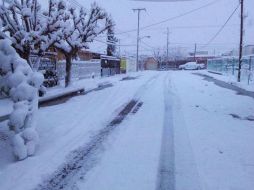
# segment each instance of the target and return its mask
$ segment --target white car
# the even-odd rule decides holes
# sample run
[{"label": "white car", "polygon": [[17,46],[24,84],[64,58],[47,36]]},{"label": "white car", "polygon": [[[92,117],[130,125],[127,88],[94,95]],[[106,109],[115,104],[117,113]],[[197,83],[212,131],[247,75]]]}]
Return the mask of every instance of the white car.
[{"label": "white car", "polygon": [[179,69],[184,70],[198,70],[206,68],[205,67],[205,65],[203,64],[198,64],[195,62],[189,62],[185,64],[179,66]]}]

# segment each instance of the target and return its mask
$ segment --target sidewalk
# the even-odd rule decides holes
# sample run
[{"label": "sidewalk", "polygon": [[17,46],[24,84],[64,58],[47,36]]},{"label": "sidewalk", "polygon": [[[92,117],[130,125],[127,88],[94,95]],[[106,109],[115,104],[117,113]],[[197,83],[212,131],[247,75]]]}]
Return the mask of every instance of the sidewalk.
[{"label": "sidewalk", "polygon": [[[47,89],[47,92],[45,96],[39,98],[39,101],[40,107],[43,107],[55,105],[62,103],[64,103],[73,97],[82,94],[86,94],[91,92],[95,90],[100,90],[113,86],[113,82],[114,83],[122,79],[127,75],[117,75],[109,77],[100,78],[96,78],[92,79],[93,78],[78,80],[80,81],[74,81],[72,85],[71,86],[66,88],[62,85]],[[12,101],[6,98],[7,99],[0,99],[0,122],[2,122],[8,119],[8,115],[12,112]]]},{"label": "sidewalk", "polygon": [[197,73],[192,73],[195,75],[203,77],[204,79],[205,80],[209,82],[213,82],[214,84],[223,88],[224,88],[235,91],[237,94],[238,95],[248,96],[249,97],[254,98],[254,91],[249,91],[243,88],[237,86],[233,84],[220,80],[219,80],[214,77],[210,75],[196,72]]},{"label": "sidewalk", "polygon": [[198,71],[195,73],[199,73],[205,75],[206,75],[213,78],[224,82],[236,87],[243,89],[247,91],[254,92],[254,84],[253,80],[248,86],[247,81],[237,82],[236,76],[223,74],[209,71],[207,70],[200,70],[202,71]]}]

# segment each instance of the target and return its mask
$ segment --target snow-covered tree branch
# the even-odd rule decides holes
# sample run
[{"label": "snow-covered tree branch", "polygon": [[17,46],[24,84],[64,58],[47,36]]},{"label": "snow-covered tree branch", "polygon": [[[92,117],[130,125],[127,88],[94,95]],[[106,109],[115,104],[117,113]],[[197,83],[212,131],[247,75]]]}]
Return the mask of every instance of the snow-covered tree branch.
[{"label": "snow-covered tree branch", "polygon": [[[3,28],[0,32],[0,38],[3,39],[9,38],[12,42],[12,46],[15,48],[16,52],[32,66],[30,59],[32,53],[33,53],[39,56],[37,62],[40,62],[40,58],[43,54],[46,51],[58,40],[61,38],[61,26],[59,20],[62,15],[59,9],[59,15],[56,16],[49,13],[42,13],[41,7],[37,2],[37,0],[25,0],[27,1],[19,0],[15,0],[10,3],[5,5],[0,5],[0,19],[2,20]],[[55,5],[49,5],[49,10],[56,8]],[[38,63],[34,66],[38,68]]]},{"label": "snow-covered tree branch", "polygon": [[68,86],[70,84],[71,74],[72,59],[76,57],[79,50],[83,48],[88,48],[88,44],[93,41],[96,37],[107,30],[111,26],[111,22],[109,22],[109,18],[106,12],[95,3],[91,7],[89,12],[83,8],[79,10],[72,7],[61,0],[57,2],[57,7],[62,7],[62,11],[55,10],[54,14],[56,15],[64,13],[62,17],[61,23],[63,38],[59,41],[54,44],[57,49],[65,55],[66,63],[66,69],[65,86]]},{"label": "snow-covered tree branch", "polygon": [[112,27],[113,23],[107,13],[96,4],[93,3],[89,11],[82,8],[78,10],[68,5],[62,0],[50,0],[47,12],[42,12],[37,0],[15,0],[5,5],[0,5],[0,85],[1,95],[8,97],[14,102],[13,111],[10,115],[9,120],[9,129],[14,132],[13,137],[13,143],[14,153],[18,160],[22,160],[34,154],[37,146],[39,138],[35,128],[35,118],[38,107],[38,91],[41,87],[44,79],[42,74],[36,72],[39,62],[33,66],[30,60],[32,54],[38,55],[38,61],[44,52],[51,48],[56,48],[65,55],[66,61],[66,76],[65,81],[67,86],[70,84],[72,59],[76,57],[79,50],[83,48],[88,48],[88,44],[92,42],[94,38]]}]

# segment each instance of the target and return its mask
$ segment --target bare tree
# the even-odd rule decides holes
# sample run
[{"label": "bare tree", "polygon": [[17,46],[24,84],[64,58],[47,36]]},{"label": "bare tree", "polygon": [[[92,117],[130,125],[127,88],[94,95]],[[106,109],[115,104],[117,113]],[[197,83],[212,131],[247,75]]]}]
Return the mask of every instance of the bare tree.
[{"label": "bare tree", "polygon": [[43,54],[46,51],[58,40],[59,40],[61,35],[60,30],[61,25],[59,23],[59,19],[62,14],[56,15],[50,15],[51,10],[55,8],[60,12],[61,12],[59,7],[54,7],[57,5],[49,4],[49,13],[42,14],[41,7],[36,0],[13,0],[12,2],[4,5],[0,5],[0,17],[2,24],[3,29],[0,33],[0,38],[2,39],[9,38],[11,41],[14,48],[19,55],[28,62],[32,68],[32,64],[30,58],[32,53],[37,54],[39,59],[37,59],[37,63],[39,62],[40,58]]},{"label": "bare tree", "polygon": [[165,62],[167,58],[166,52],[162,50],[159,48],[155,50],[154,51],[154,57],[158,63],[159,65],[159,67],[161,67],[164,61]]},{"label": "bare tree", "polygon": [[112,19],[109,18],[109,25],[112,26],[108,28],[107,33],[107,43],[108,41],[107,50],[107,54],[108,56],[112,56],[115,55],[116,49],[116,44],[118,41],[118,40],[115,36],[115,30],[114,25],[115,25]]},{"label": "bare tree", "polygon": [[[94,3],[92,4],[89,13],[82,7],[79,11],[74,8],[69,6],[62,0],[58,2],[58,7],[60,7],[64,10],[64,14],[61,21],[63,37],[62,39],[54,44],[57,49],[64,54],[66,61],[66,68],[65,87],[69,86],[71,78],[72,59],[76,57],[79,50],[83,48],[88,48],[88,44],[94,40],[97,36],[104,32],[110,27],[111,27],[111,23],[107,13],[96,4]],[[62,12],[57,11],[56,14],[61,14]]]}]

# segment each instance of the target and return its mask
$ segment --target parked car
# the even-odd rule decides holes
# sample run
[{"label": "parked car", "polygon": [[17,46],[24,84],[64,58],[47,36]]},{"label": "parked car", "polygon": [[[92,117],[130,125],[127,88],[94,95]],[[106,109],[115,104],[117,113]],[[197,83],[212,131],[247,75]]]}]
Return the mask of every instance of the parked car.
[{"label": "parked car", "polygon": [[205,65],[203,64],[198,64],[195,62],[189,62],[185,64],[179,66],[179,69],[184,70],[198,70],[206,68],[205,67]]}]

